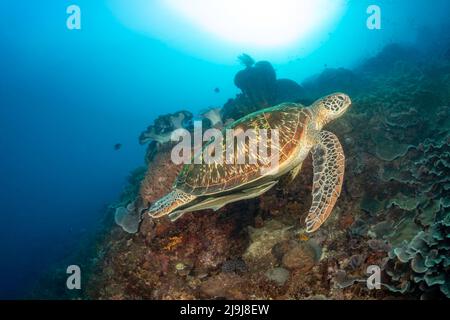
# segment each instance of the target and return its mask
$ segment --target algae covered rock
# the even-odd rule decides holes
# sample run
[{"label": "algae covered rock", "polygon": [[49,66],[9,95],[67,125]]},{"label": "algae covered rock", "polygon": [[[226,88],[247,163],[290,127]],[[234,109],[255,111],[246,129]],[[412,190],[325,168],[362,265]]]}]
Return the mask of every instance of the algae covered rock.
[{"label": "algae covered rock", "polygon": [[263,226],[265,227],[255,229],[250,227],[249,232],[250,240],[250,244],[243,255],[243,258],[248,265],[256,265],[261,263],[265,265],[275,264],[275,259],[272,254],[272,248],[278,243],[289,238],[292,227],[284,224],[276,220],[270,220]]},{"label": "algae covered rock", "polygon": [[208,297],[213,298],[243,299],[241,286],[243,279],[239,276],[235,274],[231,273],[221,273],[211,277],[201,284],[200,289],[203,294]]},{"label": "algae covered rock", "polygon": [[299,243],[292,248],[284,255],[282,259],[282,263],[287,269],[294,270],[298,270],[303,273],[309,272],[320,259],[320,254],[315,247],[311,244],[307,242],[302,242],[304,243]]}]

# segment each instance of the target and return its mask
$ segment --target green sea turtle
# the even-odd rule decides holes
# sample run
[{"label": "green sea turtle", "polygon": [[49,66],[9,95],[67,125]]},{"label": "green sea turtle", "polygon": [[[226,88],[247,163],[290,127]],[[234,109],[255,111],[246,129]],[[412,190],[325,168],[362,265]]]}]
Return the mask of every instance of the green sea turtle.
[{"label": "green sea turtle", "polygon": [[[261,171],[261,163],[251,164],[229,164],[225,163],[201,164],[185,164],[173,186],[171,192],[154,203],[148,210],[149,215],[155,218],[168,215],[171,220],[179,218],[183,213],[207,209],[212,209],[216,210],[227,204],[235,201],[257,197],[272,188],[280,179],[284,175],[291,173],[292,180],[298,173],[304,160],[311,150],[314,170],[312,193],[312,205],[306,220],[306,232],[312,232],[318,229],[329,216],[340,193],[343,181],[345,162],[345,158],[342,147],[337,137],[332,132],[321,130],[326,124],[342,115],[352,103],[347,95],[340,93],[334,93],[318,100],[308,107],[295,103],[284,103],[277,106],[261,110],[248,115],[230,124],[227,129],[241,130],[266,128],[272,130],[277,129],[279,139],[278,148],[278,165],[276,170]],[[250,152],[248,139],[240,148],[245,152]]]}]

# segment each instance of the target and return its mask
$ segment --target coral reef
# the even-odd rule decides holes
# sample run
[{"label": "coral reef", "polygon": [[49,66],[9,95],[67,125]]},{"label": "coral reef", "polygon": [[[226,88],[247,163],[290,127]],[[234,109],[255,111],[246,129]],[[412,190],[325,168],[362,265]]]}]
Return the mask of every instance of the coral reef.
[{"label": "coral reef", "polygon": [[290,79],[276,79],[276,91],[274,104],[277,104],[288,101],[297,102],[304,100],[306,93],[305,89],[300,85],[294,81]]},{"label": "coral reef", "polygon": [[234,79],[235,85],[243,92],[230,100],[222,107],[222,118],[224,123],[229,119],[238,119],[250,113],[266,107],[270,107],[279,103],[288,101],[297,102],[305,98],[305,92],[301,85],[290,79],[277,79],[276,73],[272,65],[266,61],[260,61],[256,62],[249,56],[245,54],[239,57],[245,68],[237,73]]},{"label": "coral reef", "polygon": [[326,68],[322,73],[304,81],[302,85],[308,96],[314,100],[331,92],[344,92],[352,96],[360,90],[360,79],[353,71],[343,68],[334,69],[332,68]]},{"label": "coral reef", "polygon": [[407,292],[418,293],[422,299],[439,298],[445,297],[450,298],[450,242],[449,238],[450,226],[450,215],[447,213],[445,217],[432,225],[427,231],[419,231],[410,242],[404,242],[389,253],[389,259],[385,267],[390,280],[395,285],[388,285],[390,290],[403,293]]},{"label": "coral reef", "polygon": [[274,69],[270,63],[266,61],[259,61],[253,65],[249,66],[237,73],[234,79],[235,84],[249,100],[251,104],[255,104],[261,107],[267,107],[273,104],[274,102],[276,91],[276,74]]},{"label": "coral reef", "polygon": [[[346,173],[341,194],[331,216],[317,232],[306,235],[303,223],[311,202],[312,167],[310,157],[304,162],[301,174],[292,181],[282,181],[258,198],[230,204],[215,212],[203,211],[187,214],[172,224],[166,218],[154,220],[143,215],[138,232],[131,234],[113,226],[98,245],[99,256],[87,282],[87,297],[102,299],[197,299],[209,298],[244,299],[369,299],[449,297],[450,159],[450,62],[442,58],[424,60],[420,54],[398,45],[389,45],[378,55],[353,70],[329,69],[305,82],[302,87],[289,80],[277,80],[271,64],[254,62],[248,55],[241,58],[245,67],[235,79],[243,92],[226,103],[220,111],[222,123],[239,117],[267,105],[293,99],[315,98],[326,92],[343,90],[352,92],[353,106],[348,113],[330,127],[341,139],[346,155]],[[171,144],[163,142],[148,159],[148,167],[136,171],[118,204],[113,207],[121,218],[145,208],[168,191],[180,168],[169,161]],[[382,268],[382,286],[380,290],[369,290],[365,283],[367,268],[373,264]],[[166,115],[165,121],[159,120],[147,131],[167,134],[174,125]],[[132,223],[118,219],[122,226],[135,227]],[[214,126],[214,117],[205,116]],[[151,136],[144,133],[142,142]]]},{"label": "coral reef", "polygon": [[389,201],[395,206],[406,212],[403,218],[402,223],[387,236],[395,245],[389,253],[389,257],[385,269],[391,283],[388,288],[404,293],[408,292],[416,294],[424,298],[444,296],[450,297],[450,269],[449,252],[450,244],[448,236],[449,232],[450,214],[449,204],[450,192],[450,131],[440,139],[427,139],[411,152],[410,158],[401,162],[403,166],[396,170],[397,176],[390,175],[389,179],[409,187],[408,194]]}]

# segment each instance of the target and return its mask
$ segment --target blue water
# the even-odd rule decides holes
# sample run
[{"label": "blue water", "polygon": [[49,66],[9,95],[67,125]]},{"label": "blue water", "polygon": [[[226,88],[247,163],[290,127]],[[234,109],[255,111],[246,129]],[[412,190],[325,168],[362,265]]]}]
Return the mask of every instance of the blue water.
[{"label": "blue water", "polygon": [[[233,76],[241,67],[233,57],[212,59],[183,49],[176,45],[129,28],[116,15],[106,1],[19,1],[3,1],[0,5],[0,197],[2,206],[0,213],[0,298],[23,297],[39,276],[77,247],[79,240],[100,227],[105,214],[105,207],[117,199],[131,170],[142,164],[145,148],[139,145],[137,137],[158,115],[183,109],[195,112],[210,106],[220,106],[239,91],[233,84]],[[447,0],[424,1],[378,1],[350,1],[340,21],[318,46],[305,56],[292,55],[288,58],[273,61],[280,78],[290,78],[299,82],[327,67],[351,67],[377,52],[386,44],[392,42],[408,42],[418,46],[432,45],[437,42],[450,8]],[[366,9],[369,4],[378,4],[382,9],[382,30],[370,31],[365,27]],[[67,6],[73,3],[82,7],[82,30],[70,31],[65,26]],[[436,37],[418,37],[418,32],[425,27]],[[265,56],[256,56],[256,60],[271,59],[270,49]],[[204,43],[205,50],[214,49],[214,43]],[[124,146],[116,152],[112,146],[119,142]],[[124,5],[132,5],[133,1],[124,1]],[[213,92],[216,87],[221,88],[219,93]]]}]

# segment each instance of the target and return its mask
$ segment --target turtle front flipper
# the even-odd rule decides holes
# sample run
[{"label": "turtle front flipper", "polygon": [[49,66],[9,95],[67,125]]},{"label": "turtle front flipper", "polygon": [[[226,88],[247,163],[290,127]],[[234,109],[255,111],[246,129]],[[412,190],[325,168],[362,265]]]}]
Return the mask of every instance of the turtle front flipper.
[{"label": "turtle front flipper", "polygon": [[157,201],[148,209],[148,214],[154,218],[158,218],[169,214],[178,208],[194,200],[196,197],[177,189],[175,189],[168,194]]},{"label": "turtle front flipper", "polygon": [[312,198],[312,204],[308,215],[306,219],[307,232],[312,232],[317,230],[329,216],[340,194],[343,181],[345,165],[345,158],[343,149],[338,139],[333,133],[326,131],[320,131],[317,145],[313,147],[312,152],[314,173],[313,177]]}]

